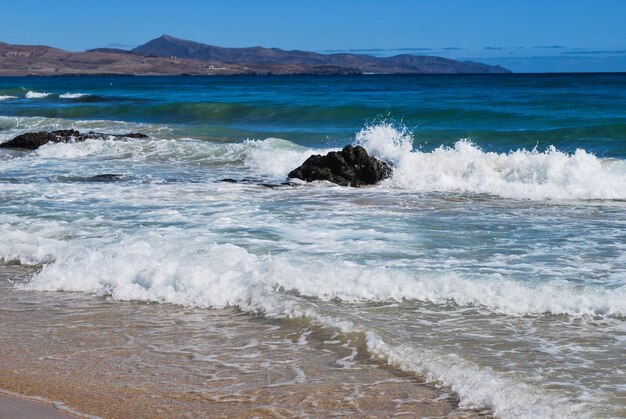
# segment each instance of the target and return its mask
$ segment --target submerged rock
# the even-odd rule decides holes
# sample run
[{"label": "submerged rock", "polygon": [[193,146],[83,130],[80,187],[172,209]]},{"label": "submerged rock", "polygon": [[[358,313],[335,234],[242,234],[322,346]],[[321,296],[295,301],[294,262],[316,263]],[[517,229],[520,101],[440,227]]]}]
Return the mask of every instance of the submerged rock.
[{"label": "submerged rock", "polygon": [[224,178],[216,181],[222,183],[230,183],[237,184],[235,183],[246,184],[251,184],[263,187],[270,188],[274,188],[290,186],[299,186],[293,182],[269,183],[263,182],[256,179],[244,178],[240,180],[235,179],[231,178]]},{"label": "submerged rock", "polygon": [[104,173],[106,174],[101,174],[93,176],[90,178],[88,178],[89,180],[103,182],[110,181],[114,181],[123,179],[127,176],[122,174],[118,174]]},{"label": "submerged rock", "polygon": [[358,187],[362,185],[372,185],[391,176],[392,170],[390,166],[385,162],[370,156],[363,147],[347,145],[339,152],[330,152],[326,156],[318,155],[313,155],[306,160],[302,165],[292,171],[288,175],[289,178],[296,178],[310,182],[317,180],[326,180],[344,186],[349,186]]},{"label": "submerged rock", "polygon": [[58,143],[63,143],[82,142],[91,139],[106,139],[111,137],[118,138],[146,138],[149,136],[139,133],[131,133],[118,135],[93,132],[93,131],[83,134],[76,130],[71,129],[69,130],[58,130],[49,132],[45,131],[41,132],[34,132],[22,134],[4,143],[0,144],[1,148],[13,148],[34,150],[49,142]]}]

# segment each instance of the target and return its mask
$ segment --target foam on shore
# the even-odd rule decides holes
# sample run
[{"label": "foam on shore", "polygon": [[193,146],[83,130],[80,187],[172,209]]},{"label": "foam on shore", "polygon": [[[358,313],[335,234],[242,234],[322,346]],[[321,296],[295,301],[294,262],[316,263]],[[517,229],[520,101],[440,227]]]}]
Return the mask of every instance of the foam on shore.
[{"label": "foam on shore", "polygon": [[96,248],[72,245],[52,239],[43,239],[27,233],[4,230],[3,236],[12,238],[0,247],[2,260],[44,265],[31,282],[19,286],[25,289],[45,291],[76,291],[105,296],[115,300],[171,303],[191,307],[223,308],[233,306],[245,311],[275,317],[307,317],[325,326],[348,332],[368,332],[368,349],[403,369],[423,374],[432,382],[441,382],[460,394],[463,407],[487,406],[504,417],[531,417],[537,415],[552,415],[554,402],[542,395],[491,372],[458,359],[448,359],[434,353],[407,346],[394,347],[350,321],[327,315],[288,296],[301,295],[326,301],[337,299],[348,301],[399,301],[414,298],[443,303],[448,300],[461,304],[480,304],[491,310],[501,310],[517,315],[530,314],[545,310],[574,315],[614,315],[624,310],[624,289],[618,290],[608,299],[606,294],[593,297],[594,291],[573,289],[570,297],[563,287],[552,284],[536,289],[506,281],[489,284],[452,278],[413,278],[392,270],[360,268],[353,265],[326,268],[321,265],[295,265],[280,257],[261,257],[253,255],[238,246],[214,244],[199,252],[203,247],[196,240],[190,243],[187,236],[167,238],[170,245],[163,245],[163,238],[156,234],[126,239],[118,243],[100,243]]}]

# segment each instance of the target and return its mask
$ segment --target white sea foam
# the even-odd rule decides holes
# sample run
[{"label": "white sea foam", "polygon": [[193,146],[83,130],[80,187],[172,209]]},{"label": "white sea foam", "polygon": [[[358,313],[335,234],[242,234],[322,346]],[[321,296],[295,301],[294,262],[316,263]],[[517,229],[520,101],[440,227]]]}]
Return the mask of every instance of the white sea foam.
[{"label": "white sea foam", "polygon": [[261,175],[275,177],[279,178],[284,177],[292,170],[300,165],[307,158],[315,151],[297,145],[291,142],[285,140],[274,138],[270,138],[262,141],[247,141],[248,149],[246,155],[245,162],[252,170]]},{"label": "white sea foam", "polygon": [[452,147],[440,147],[430,152],[411,151],[411,135],[386,123],[366,128],[357,134],[357,142],[365,147],[374,155],[391,162],[395,165],[393,177],[390,184],[396,187],[422,192],[478,193],[518,199],[626,199],[626,161],[601,159],[581,149],[572,154],[568,154],[551,147],[545,152],[521,150],[505,153],[485,152],[468,140],[460,140]]},{"label": "white sea foam", "polygon": [[[246,311],[281,317],[297,317],[306,316],[323,325],[347,332],[361,332],[360,328],[351,321],[323,314],[312,306],[301,305],[280,290],[299,290],[305,295],[312,295],[327,299],[340,296],[356,299],[374,299],[396,293],[400,296],[408,294],[402,285],[393,283],[390,275],[379,277],[384,272],[352,267],[335,271],[291,264],[279,258],[258,257],[237,246],[212,244],[200,252],[197,243],[166,238],[159,234],[151,234],[138,238],[127,238],[116,244],[101,244],[94,248],[70,245],[53,239],[35,240],[27,233],[7,232],[11,239],[0,248],[1,257],[17,259],[27,263],[50,262],[50,255],[55,253],[56,261],[46,264],[25,289],[79,291],[109,296],[113,299],[165,302],[188,306],[213,307],[237,306]],[[499,417],[570,417],[577,411],[564,400],[556,399],[517,381],[505,378],[487,368],[480,367],[460,358],[406,345],[395,347],[385,343],[375,332],[367,332],[367,345],[369,350],[402,369],[423,374],[428,381],[449,386],[460,395],[462,407],[491,407]],[[451,280],[438,291],[445,293],[460,286]],[[474,294],[479,297],[488,287],[480,287]],[[500,289],[490,293],[493,298],[504,291]],[[419,287],[429,287],[425,280]]]},{"label": "white sea foam", "polygon": [[80,131],[92,131],[116,134],[121,134],[131,132],[140,132],[152,136],[159,137],[168,136],[172,132],[172,128],[165,125],[136,123],[111,120],[79,120],[73,121],[61,118],[29,117],[0,116],[0,139],[4,138],[9,139],[25,132],[40,131],[45,130],[49,131],[61,129],[76,129]]},{"label": "white sea foam", "polygon": [[413,140],[410,133],[404,128],[400,128],[388,123],[383,123],[374,125],[367,126],[356,134],[356,143],[366,148],[371,154],[392,162],[397,163],[405,158],[412,152],[413,144]]},{"label": "white sea foam", "polygon": [[[51,230],[51,237],[16,230],[8,225],[0,226],[4,239],[0,244],[0,259],[7,261],[15,260],[28,264],[46,264],[30,286],[39,289],[77,291],[110,294],[119,299],[157,301],[217,308],[249,302],[258,286],[271,293],[275,288],[329,301],[335,299],[351,302],[416,300],[437,303],[454,302],[461,306],[480,306],[499,313],[517,316],[542,313],[563,314],[574,316],[626,316],[626,286],[611,289],[593,285],[581,286],[558,280],[553,280],[536,284],[505,279],[498,275],[465,278],[453,273],[412,273],[399,269],[366,267],[340,261],[331,265],[323,262],[303,262],[284,257],[256,256],[235,245],[220,245],[194,241],[190,243],[186,234],[169,237],[167,246],[162,244],[163,237],[153,232],[141,237],[129,237],[118,243],[99,243],[92,247],[54,240],[58,227]],[[195,246],[208,246],[208,252],[200,251]]]},{"label": "white sea foam", "polygon": [[[382,184],[383,188],[398,188],[406,191],[482,194],[518,199],[545,200],[626,200],[626,161],[617,159],[601,159],[590,153],[580,149],[571,154],[562,152],[552,147],[543,152],[535,150],[519,150],[506,153],[485,152],[468,140],[461,140],[451,147],[440,147],[430,152],[412,151],[411,134],[385,124],[365,128],[356,135],[356,143],[363,145],[374,155],[394,164],[393,177]],[[39,151],[40,156],[82,155],[103,153],[103,155],[132,153],[141,158],[161,158],[165,160],[203,163],[223,161],[242,163],[257,175],[281,179],[313,153],[325,153],[331,150],[312,150],[281,139],[270,138],[262,141],[252,140],[236,144],[223,144],[189,140],[147,142],[143,140],[122,145],[64,145],[56,144]]]},{"label": "white sea foam", "polygon": [[25,96],[26,98],[31,99],[39,99],[47,97],[51,94],[50,93],[42,92],[28,91]]},{"label": "white sea foam", "polygon": [[9,100],[9,99],[13,99],[17,98],[16,96],[6,95],[0,95],[0,101]]},{"label": "white sea foam", "polygon": [[42,158],[65,158],[69,159],[90,156],[96,156],[104,158],[131,158],[153,162],[159,161],[177,163],[183,163],[190,166],[196,166],[220,164],[246,164],[256,175],[274,178],[284,178],[288,172],[299,165],[314,151],[285,140],[273,138],[260,141],[256,140],[250,140],[240,143],[216,143],[196,140],[188,138],[173,140],[156,140],[148,139],[121,141],[93,140],[77,143],[48,143],[35,151],[35,155]]},{"label": "white sea foam", "polygon": [[107,155],[110,156],[115,154],[120,155],[128,152],[120,142],[116,141],[91,139],[80,143],[48,143],[35,150],[36,155],[43,158],[76,158],[96,155],[101,156]]},{"label": "white sea foam", "polygon": [[[295,265],[275,258],[271,274],[281,287],[309,296],[329,301],[335,299],[351,302],[370,301],[390,301],[417,300],[441,304],[452,301],[461,306],[481,306],[502,314],[518,316],[545,313],[581,316],[626,315],[626,286],[610,289],[598,286],[581,286],[558,280],[532,284],[506,279],[498,274],[469,279],[452,273],[440,273],[432,272],[420,274],[397,269],[359,267],[348,264],[336,264],[330,267],[326,264]],[[325,278],[324,285],[320,285],[319,278]]]},{"label": "white sea foam", "polygon": [[[164,301],[188,305],[209,305],[219,307],[231,304],[250,310],[278,316],[297,316],[306,315],[328,326],[355,331],[355,326],[346,328],[350,323],[320,315],[314,310],[307,310],[280,301],[271,294],[270,284],[262,280],[265,276],[259,276],[258,259],[239,248],[228,245],[211,247],[205,257],[211,266],[185,266],[172,260],[162,260],[157,264],[145,264],[145,260],[151,260],[154,254],[149,246],[143,243],[126,247],[132,256],[121,259],[91,253],[80,270],[73,269],[72,273],[66,274],[68,266],[44,269],[39,278],[50,280],[54,277],[52,282],[35,284],[33,288],[55,290],[59,288],[109,294],[115,299],[127,300]],[[424,374],[428,380],[450,386],[460,395],[464,407],[491,407],[500,417],[545,417],[572,416],[565,403],[558,403],[537,391],[531,391],[529,386],[505,379],[488,370],[482,369],[459,358],[446,357],[405,346],[393,348],[385,344],[373,334],[368,334],[368,349],[403,369]],[[98,282],[90,281],[94,269],[89,266],[98,266]],[[139,260],[142,266],[137,269]]]},{"label": "white sea foam", "polygon": [[489,368],[478,366],[455,355],[443,355],[430,350],[420,349],[406,345],[392,346],[383,341],[377,334],[370,332],[366,334],[368,350],[386,359],[389,363],[406,371],[413,371],[424,375],[428,381],[448,386],[460,396],[460,407],[479,408],[485,406],[491,408],[496,417],[509,418],[567,418],[583,416],[582,406],[569,404],[565,398],[550,394],[529,385],[503,377]]},{"label": "white sea foam", "polygon": [[67,93],[59,95],[59,98],[66,99],[72,99],[79,98],[84,96],[88,96],[88,94],[82,93],[73,93],[67,92]]},{"label": "white sea foam", "polygon": [[256,142],[251,142],[230,144],[218,144],[190,139],[165,140],[145,139],[130,139],[122,141],[118,139],[111,138],[109,139],[94,139],[76,143],[49,143],[34,151],[37,156],[43,158],[61,158],[70,159],[90,156],[113,159],[134,159],[138,161],[178,163],[193,166],[211,165],[216,163],[227,164],[242,164],[247,152],[258,147]]},{"label": "white sea foam", "polygon": [[[453,301],[460,305],[479,305],[491,310],[516,315],[535,314],[543,311],[573,315],[623,315],[626,302],[626,287],[611,291],[596,287],[571,286],[564,282],[552,281],[536,285],[519,283],[494,276],[479,278],[464,278],[446,273],[418,275],[397,269],[374,268],[346,262],[324,263],[320,261],[304,262],[295,255],[255,255],[237,245],[213,243],[211,235],[200,231],[195,234],[186,229],[144,229],[101,236],[96,233],[90,240],[63,240],[74,231],[68,224],[42,220],[27,230],[17,227],[10,217],[11,224],[0,225],[0,259],[43,266],[30,283],[21,286],[28,289],[55,291],[76,291],[108,296],[112,299],[163,302],[186,306],[220,308],[233,305],[245,311],[280,317],[308,317],[321,324],[348,332],[366,331],[350,320],[323,313],[318,306],[293,297],[299,295],[329,301],[338,299],[351,302],[368,301],[399,301],[413,299],[443,303]],[[370,330],[367,334],[368,349],[403,369],[424,374],[429,381],[449,386],[460,395],[463,407],[488,406],[500,417],[570,417],[578,412],[563,400],[461,358],[407,345],[390,345]]]},{"label": "white sea foam", "polygon": [[[411,133],[388,124],[380,124],[363,129],[356,136],[356,143],[362,145],[373,155],[392,163],[394,167],[393,177],[382,185],[418,192],[436,192],[485,194],[509,198],[539,200],[626,200],[626,161],[614,159],[601,159],[579,148],[572,154],[564,153],[551,146],[544,152],[533,150],[519,150],[506,153],[485,152],[468,140],[460,140],[452,147],[441,147],[429,152],[413,151]],[[312,150],[291,145],[283,140],[270,139],[257,142],[250,149],[246,158],[246,164],[259,175],[285,177],[289,171],[301,164],[311,153],[325,153],[331,150]]]}]

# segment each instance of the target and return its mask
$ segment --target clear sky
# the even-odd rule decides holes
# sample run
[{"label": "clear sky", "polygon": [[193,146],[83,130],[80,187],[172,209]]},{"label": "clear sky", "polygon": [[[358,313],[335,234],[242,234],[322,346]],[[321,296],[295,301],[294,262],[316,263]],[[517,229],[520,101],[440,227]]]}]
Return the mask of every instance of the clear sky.
[{"label": "clear sky", "polygon": [[503,64],[516,71],[626,71],[626,0],[300,0],[98,0],[0,0],[0,41],[23,44],[43,44],[76,51],[105,46],[136,46],[165,33],[178,37],[226,47],[262,46],[319,51],[368,49],[380,55],[400,51]]}]

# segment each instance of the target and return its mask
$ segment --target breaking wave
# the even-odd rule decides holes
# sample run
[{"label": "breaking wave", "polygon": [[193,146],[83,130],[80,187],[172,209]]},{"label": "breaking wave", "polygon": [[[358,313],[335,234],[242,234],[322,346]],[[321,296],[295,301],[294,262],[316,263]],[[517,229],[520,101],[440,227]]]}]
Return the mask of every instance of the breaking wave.
[{"label": "breaking wave", "polygon": [[[101,243],[91,246],[78,245],[21,231],[5,223],[0,229],[5,239],[0,244],[0,261],[15,261],[28,265],[43,265],[42,269],[28,286],[40,290],[80,291],[111,296],[116,299],[166,302],[190,306],[220,308],[230,305],[252,308],[258,291],[264,294],[287,291],[326,301],[337,300],[348,302],[377,302],[415,300],[443,304],[453,302],[460,306],[480,306],[499,313],[518,316],[546,313],[576,316],[626,316],[626,285],[612,289],[593,285],[582,286],[559,279],[538,283],[510,280],[498,275],[484,275],[474,278],[466,278],[454,273],[436,272],[418,273],[396,268],[374,268],[341,261],[331,266],[323,262],[297,262],[286,257],[270,256],[257,256],[236,245],[218,244],[208,239],[188,244],[188,233],[184,231],[168,237],[169,245],[162,245],[163,236],[150,232],[141,237],[130,236],[111,244]],[[59,234],[56,226],[49,235]]]},{"label": "breaking wave", "polygon": [[25,94],[25,98],[32,99],[38,99],[45,98],[51,95],[51,93],[41,92],[29,91]]},{"label": "breaking wave", "polygon": [[365,332],[368,350],[402,369],[423,374],[428,381],[448,385],[461,396],[461,405],[467,407],[487,406],[503,417],[553,416],[557,410],[550,406],[559,405],[559,412],[575,407],[557,403],[548,396],[468,361],[405,345],[393,346],[372,331],[363,330],[351,321],[322,314],[317,308],[294,296],[299,295],[323,300],[366,301],[398,301],[413,299],[443,303],[452,301],[462,306],[478,304],[496,311],[519,315],[547,312],[573,314],[623,314],[625,309],[626,289],[607,290],[568,287],[562,284],[551,283],[535,288],[495,278],[491,281],[474,281],[452,276],[431,276],[418,277],[390,269],[373,269],[346,264],[331,267],[322,263],[295,263],[286,257],[257,256],[236,245],[200,243],[190,239],[187,231],[166,239],[157,232],[144,232],[141,237],[129,236],[114,243],[99,242],[92,245],[75,245],[49,237],[62,233],[57,226],[51,227],[47,234],[34,234],[5,225],[0,228],[5,238],[0,246],[1,260],[43,266],[29,283],[19,285],[27,289],[49,291],[75,291],[107,296],[113,300],[162,302],[195,307],[220,308],[234,306],[248,312],[260,313],[272,317],[307,317],[320,324],[347,332]]},{"label": "breaking wave", "polygon": [[408,132],[386,123],[365,128],[357,134],[356,141],[378,157],[391,162],[395,166],[393,177],[388,184],[399,188],[422,192],[439,192],[485,194],[509,198],[530,199],[593,200],[626,200],[626,161],[617,159],[601,159],[580,148],[570,155],[551,147],[544,151],[520,149],[506,153],[486,152],[469,140],[460,140],[452,147],[440,147],[430,152],[414,151],[412,138]]},{"label": "breaking wave", "polygon": [[60,93],[59,98],[66,99],[75,99],[90,95],[83,93],[71,93],[67,92],[69,93],[61,94]]}]

